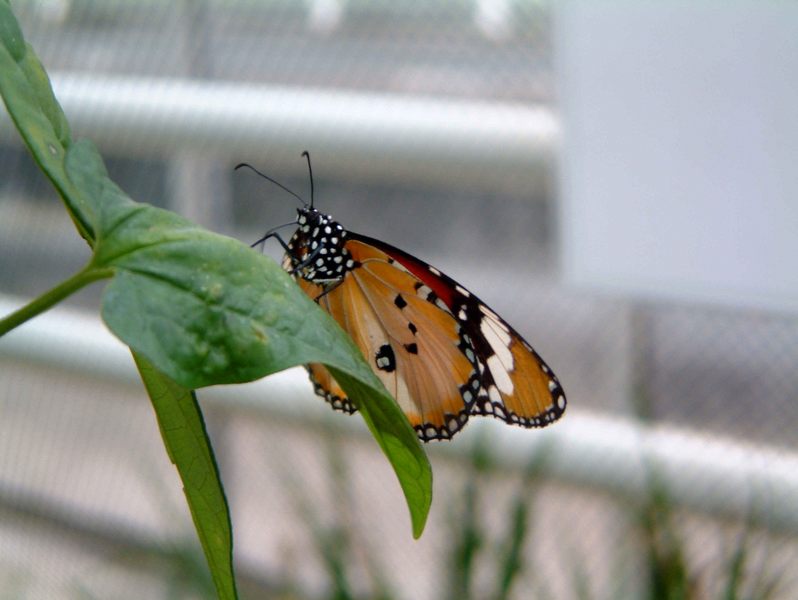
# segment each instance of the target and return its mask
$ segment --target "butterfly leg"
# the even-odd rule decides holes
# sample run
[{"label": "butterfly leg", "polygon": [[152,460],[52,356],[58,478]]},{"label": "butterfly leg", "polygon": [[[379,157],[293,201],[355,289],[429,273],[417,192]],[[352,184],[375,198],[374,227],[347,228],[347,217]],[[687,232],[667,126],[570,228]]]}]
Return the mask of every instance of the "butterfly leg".
[{"label": "butterfly leg", "polygon": [[275,238],[280,244],[287,253],[289,250],[288,245],[277,232],[279,230],[283,228],[288,226],[295,225],[297,221],[292,221],[278,226],[273,228],[268,231],[259,239],[256,242],[252,243],[250,247],[254,247],[261,244],[265,244],[266,241],[271,238]]},{"label": "butterfly leg", "polygon": [[343,282],[343,278],[330,284],[325,285],[324,291],[314,298],[314,302],[318,304],[320,299],[331,292],[339,286]]},{"label": "butterfly leg", "polygon": [[[298,271],[300,271],[314,262],[314,261],[319,255],[321,250],[323,246],[321,244],[303,260],[293,267],[289,272],[292,276]],[[291,253],[290,252],[286,245],[285,247],[287,252]],[[275,237],[279,238],[275,233]]]}]

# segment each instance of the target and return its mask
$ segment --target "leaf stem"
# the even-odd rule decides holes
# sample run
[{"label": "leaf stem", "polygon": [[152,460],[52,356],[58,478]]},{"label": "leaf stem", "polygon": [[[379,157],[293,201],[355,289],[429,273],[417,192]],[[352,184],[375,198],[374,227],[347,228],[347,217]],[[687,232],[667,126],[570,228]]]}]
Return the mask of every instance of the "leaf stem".
[{"label": "leaf stem", "polygon": [[72,276],[21,308],[0,320],[0,337],[30,319],[38,315],[85,286],[97,280],[110,277],[114,274],[114,270],[110,268],[97,268],[90,263]]}]

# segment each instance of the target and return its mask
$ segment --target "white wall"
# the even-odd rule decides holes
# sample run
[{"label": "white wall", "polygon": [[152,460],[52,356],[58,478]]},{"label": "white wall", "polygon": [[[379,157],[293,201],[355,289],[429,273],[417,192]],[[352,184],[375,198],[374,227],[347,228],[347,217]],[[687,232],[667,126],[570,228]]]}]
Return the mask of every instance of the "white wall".
[{"label": "white wall", "polygon": [[762,1],[711,2],[600,2],[573,0],[556,5],[555,36],[559,94],[563,123],[563,142],[561,167],[563,267],[568,282],[628,294],[725,303],[781,310],[798,310],[798,3]]}]

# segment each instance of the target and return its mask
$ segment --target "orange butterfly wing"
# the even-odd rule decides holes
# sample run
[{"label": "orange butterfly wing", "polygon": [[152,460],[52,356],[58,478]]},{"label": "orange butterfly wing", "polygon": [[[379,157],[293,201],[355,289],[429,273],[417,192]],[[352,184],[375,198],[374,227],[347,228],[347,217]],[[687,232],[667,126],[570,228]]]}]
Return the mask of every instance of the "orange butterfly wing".
[{"label": "orange butterfly wing", "polygon": [[[392,266],[384,253],[357,242],[348,242],[347,247],[361,266],[348,273],[342,282],[323,296],[321,286],[300,279],[300,284],[311,297],[319,297],[319,303],[351,336],[383,383],[396,400],[422,439],[447,439],[465,425],[475,394],[471,393],[472,400],[467,403],[463,397],[464,384],[478,387],[476,364],[468,359],[461,347],[460,326],[451,315],[417,295],[414,287],[418,280],[409,273]],[[343,392],[323,366],[314,363],[309,369],[316,388],[335,408],[349,412],[354,408],[345,398]]]},{"label": "orange butterfly wing", "polygon": [[[298,277],[299,285],[326,310],[352,338],[376,373],[395,398],[422,440],[449,439],[463,427],[470,415],[489,415],[526,427],[542,427],[559,418],[565,410],[565,398],[557,377],[526,341],[473,295],[433,267],[387,244],[349,232],[346,248],[358,265],[327,293],[321,286]],[[351,413],[357,410],[323,365],[313,364],[307,366],[316,390],[336,409]]]}]

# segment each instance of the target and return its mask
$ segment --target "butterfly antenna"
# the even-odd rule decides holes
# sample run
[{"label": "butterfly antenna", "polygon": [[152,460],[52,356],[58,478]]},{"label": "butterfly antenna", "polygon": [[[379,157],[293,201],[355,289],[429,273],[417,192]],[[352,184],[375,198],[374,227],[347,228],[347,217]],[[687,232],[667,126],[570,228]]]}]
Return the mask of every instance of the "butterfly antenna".
[{"label": "butterfly antenna", "polygon": [[[240,163],[235,166],[234,170],[238,170],[240,168],[245,167],[250,169],[260,176],[267,180],[276,185],[296,198],[304,205],[307,203],[303,200],[300,196],[277,181],[261,172],[257,169],[251,165],[247,163]],[[311,208],[312,206],[312,200],[311,202]]]},{"label": "butterfly antenna", "polygon": [[311,200],[310,207],[313,208],[314,206],[314,186],[312,170],[310,157],[309,152],[305,150],[302,152],[302,156],[306,158],[308,166],[310,179],[311,195]]}]

